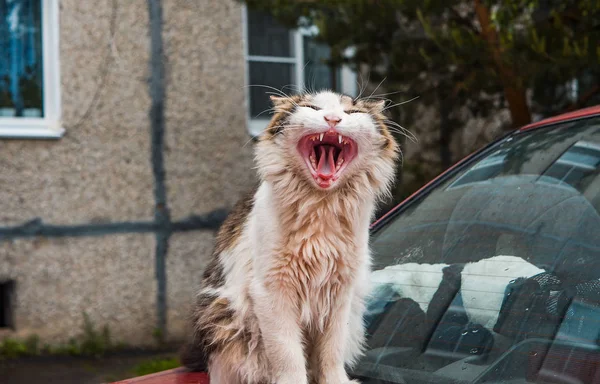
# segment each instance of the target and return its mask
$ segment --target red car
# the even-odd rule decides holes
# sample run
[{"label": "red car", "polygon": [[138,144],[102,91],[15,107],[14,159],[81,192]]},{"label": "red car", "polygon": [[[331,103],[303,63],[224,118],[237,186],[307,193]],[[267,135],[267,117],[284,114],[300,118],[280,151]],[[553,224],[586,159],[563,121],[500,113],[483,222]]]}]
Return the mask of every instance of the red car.
[{"label": "red car", "polygon": [[[374,255],[373,290],[366,316],[368,343],[365,356],[350,373],[364,384],[429,383],[600,383],[600,110],[597,106],[534,123],[507,135],[463,160],[432,181],[373,224],[372,248]],[[208,375],[177,369],[126,381],[121,383],[166,384],[209,383]]]}]

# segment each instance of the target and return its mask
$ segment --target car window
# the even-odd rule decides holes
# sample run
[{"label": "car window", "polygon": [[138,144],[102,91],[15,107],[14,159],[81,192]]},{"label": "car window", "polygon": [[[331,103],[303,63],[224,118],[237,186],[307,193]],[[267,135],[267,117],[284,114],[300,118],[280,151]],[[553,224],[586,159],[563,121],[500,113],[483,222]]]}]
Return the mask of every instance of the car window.
[{"label": "car window", "polygon": [[372,244],[374,265],[367,317],[368,344],[365,356],[353,372],[365,383],[598,383],[600,377],[600,118],[594,117],[520,133],[503,140],[485,156],[442,183],[391,220],[374,235]]}]

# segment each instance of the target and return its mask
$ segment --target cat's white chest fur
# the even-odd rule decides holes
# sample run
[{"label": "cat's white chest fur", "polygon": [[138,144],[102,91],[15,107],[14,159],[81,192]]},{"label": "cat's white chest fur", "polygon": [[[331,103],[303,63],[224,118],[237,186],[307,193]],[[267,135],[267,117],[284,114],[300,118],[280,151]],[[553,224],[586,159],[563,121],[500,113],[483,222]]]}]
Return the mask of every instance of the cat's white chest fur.
[{"label": "cat's white chest fur", "polygon": [[366,291],[361,287],[366,281],[357,280],[368,274],[370,263],[368,249],[368,229],[372,207],[365,203],[361,206],[354,204],[356,213],[352,221],[336,214],[336,210],[344,207],[328,206],[324,204],[310,210],[294,212],[297,228],[282,225],[279,219],[281,213],[275,211],[271,188],[267,183],[263,183],[255,196],[255,206],[248,221],[247,236],[250,262],[253,270],[252,291],[260,293],[266,284],[271,284],[273,279],[286,279],[279,274],[289,273],[297,296],[301,323],[307,327],[321,329],[333,311],[340,310],[336,297]]}]

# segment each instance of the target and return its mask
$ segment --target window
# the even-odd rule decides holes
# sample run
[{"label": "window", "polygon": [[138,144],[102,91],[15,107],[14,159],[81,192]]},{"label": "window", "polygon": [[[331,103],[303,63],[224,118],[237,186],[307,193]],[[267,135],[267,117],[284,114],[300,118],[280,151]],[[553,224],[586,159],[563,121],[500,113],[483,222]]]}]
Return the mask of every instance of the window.
[{"label": "window", "polygon": [[249,9],[244,9],[244,22],[247,93],[248,107],[247,105],[248,126],[251,135],[256,136],[268,125],[270,104],[269,92],[277,92],[273,88],[288,93],[310,89],[330,89],[352,95],[356,94],[356,77],[348,67],[332,68],[325,62],[330,56],[329,47],[315,41],[314,35],[319,31],[315,28],[291,30],[280,25],[270,15]]},{"label": "window", "polygon": [[64,130],[60,126],[60,84],[58,54],[58,0],[0,0],[0,137],[41,138],[56,138],[61,136]]}]

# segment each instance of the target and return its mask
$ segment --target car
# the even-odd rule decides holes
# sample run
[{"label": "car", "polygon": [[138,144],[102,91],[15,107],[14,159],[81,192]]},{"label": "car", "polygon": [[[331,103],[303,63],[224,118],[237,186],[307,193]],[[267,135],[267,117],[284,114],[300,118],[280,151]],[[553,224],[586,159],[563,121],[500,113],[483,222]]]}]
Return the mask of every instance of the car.
[{"label": "car", "polygon": [[[366,312],[367,342],[365,355],[349,373],[364,384],[429,383],[600,383],[600,106],[573,112],[531,124],[508,134],[459,162],[384,215],[372,225],[373,287]],[[193,383],[209,384],[208,375],[177,369],[121,382],[142,384]]]}]

